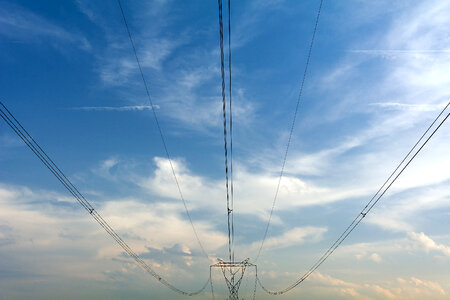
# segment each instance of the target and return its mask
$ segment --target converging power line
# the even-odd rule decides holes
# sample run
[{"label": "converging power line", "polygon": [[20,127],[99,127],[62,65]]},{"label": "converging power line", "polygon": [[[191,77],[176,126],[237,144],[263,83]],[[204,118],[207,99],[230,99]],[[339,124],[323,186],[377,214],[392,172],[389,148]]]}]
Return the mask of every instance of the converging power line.
[{"label": "converging power line", "polygon": [[123,19],[128,35],[140,74],[145,88],[146,94],[152,110],[154,119],[157,126],[158,130],[167,158],[169,162],[172,173],[174,179],[181,199],[187,216],[199,246],[205,257],[209,258],[207,253],[200,240],[199,236],[195,227],[185,199],[180,186],[178,178],[175,171],[171,157],[169,153],[165,138],[157,116],[155,108],[152,99],[150,95],[149,88],[142,69],[140,61],[138,57],[136,49],[128,23],[120,0],[117,0]]},{"label": "converging power line", "polygon": [[[286,288],[278,291],[272,291],[263,286],[258,276],[257,277],[258,282],[262,289],[269,294],[274,295],[280,295],[288,292],[297,286],[305,280],[316,270],[322,265],[325,261],[344,241],[362,221],[385,194],[394,183],[434,135],[441,127],[450,115],[449,112],[420,146],[421,142],[450,105],[450,101],[434,120],[391,174],[357,216],[339,237],[321,257],[312,265],[310,269],[299,278],[292,284]],[[412,156],[411,155],[415,149],[417,149]],[[410,157],[408,161],[404,164],[408,157]]]},{"label": "converging power line", "polygon": [[199,290],[192,292],[183,291],[170,283],[164,278],[156,272],[142,259],[139,256],[117,233],[107,222],[67,177],[63,172],[41,147],[22,125],[13,115],[4,104],[0,100],[0,116],[28,147],[36,156],[49,170],[77,201],[94,219],[116,242],[130,257],[148,273],[155,278],[162,284],[177,293],[188,296],[192,296],[200,294],[208,285],[210,278],[207,281]]}]

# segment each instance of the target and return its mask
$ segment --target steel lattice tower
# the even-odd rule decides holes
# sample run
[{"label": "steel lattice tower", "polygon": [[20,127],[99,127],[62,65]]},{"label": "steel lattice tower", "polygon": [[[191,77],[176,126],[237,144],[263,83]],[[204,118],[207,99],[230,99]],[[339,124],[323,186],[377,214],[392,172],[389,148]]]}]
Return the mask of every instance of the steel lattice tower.
[{"label": "steel lattice tower", "polygon": [[[245,272],[248,267],[254,267],[256,271],[256,265],[249,263],[248,257],[246,260],[239,262],[226,262],[219,259],[219,262],[210,266],[210,273],[212,268],[219,268],[221,271],[224,277],[229,293],[227,300],[240,300],[239,295],[239,289],[241,285]],[[254,293],[253,298],[254,300],[255,295]],[[255,279],[255,285],[256,283],[256,277]]]}]

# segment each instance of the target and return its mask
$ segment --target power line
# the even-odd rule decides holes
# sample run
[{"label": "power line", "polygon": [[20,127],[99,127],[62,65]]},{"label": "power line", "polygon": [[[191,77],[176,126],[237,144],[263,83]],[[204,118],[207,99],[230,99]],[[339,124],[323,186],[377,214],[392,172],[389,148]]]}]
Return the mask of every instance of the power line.
[{"label": "power line", "polygon": [[194,225],[185,200],[182,191],[176,174],[174,168],[162,130],[156,112],[149,90],[148,85],[143,72],[140,61],[138,57],[134,42],[128,24],[127,20],[125,16],[123,8],[120,0],[117,0],[124,22],[128,35],[134,54],[138,67],[145,89],[148,99],[152,109],[153,114],[160,136],[167,158],[169,162],[172,173],[181,199],[185,209],[186,214],[188,218],[195,236],[200,247],[204,255],[208,258],[209,257],[202,244],[200,240],[197,232]]},{"label": "power line", "polygon": [[234,196],[233,173],[233,133],[232,120],[233,122],[232,113],[232,83],[231,60],[231,0],[228,0],[228,42],[229,64],[228,62],[229,68],[229,99],[230,121],[230,182],[231,204],[231,226],[232,248],[232,262],[234,262]]},{"label": "power line", "polygon": [[200,294],[207,286],[209,282],[209,278],[202,288],[194,292],[186,292],[174,286],[156,272],[143,260],[135,253],[132,249],[102,217],[91,204],[75,186],[40,146],[22,125],[13,115],[4,104],[0,100],[0,115],[2,118],[36,156],[49,170],[77,201],[94,219],[119,245],[130,257],[148,273],[158,280],[162,284],[174,291],[180,294],[188,296],[192,296]]},{"label": "power line", "polygon": [[228,240],[229,259],[231,263],[232,259],[232,251],[231,224],[230,215],[232,214],[232,210],[230,208],[229,182],[228,167],[228,161],[227,138],[227,125],[226,108],[225,85],[224,57],[223,34],[223,29],[222,6],[222,0],[218,0],[219,12],[219,29],[220,45],[221,67],[222,100],[223,122],[224,144],[225,165],[226,185],[227,216]]},{"label": "power line", "polygon": [[[346,229],[332,245],[316,262],[312,267],[295,282],[285,289],[278,291],[273,291],[269,290],[263,286],[259,278],[257,279],[259,284],[264,291],[272,295],[281,295],[293,289],[305,280],[317,269],[322,265],[325,261],[344,241],[362,221],[366,216],[380,200],[408,166],[448,118],[450,113],[444,118],[428,137],[414,154],[401,169],[400,168],[407,159],[410,155],[417,147],[434,125],[448,107],[450,105],[450,101],[439,114],[399,164],[375,194],[361,211]],[[388,183],[392,177],[394,177],[389,184]],[[396,173],[400,169],[400,170],[396,175]]]},{"label": "power line", "polygon": [[257,261],[261,253],[265,240],[266,240],[272,217],[278,195],[282,178],[284,174],[284,171],[287,158],[294,129],[300,102],[309,65],[313,46],[318,25],[320,15],[323,3],[323,0],[321,0],[318,10],[316,18],[313,32],[306,61],[306,63],[301,83],[298,97],[292,123],[291,126],[288,140],[285,151],[281,169],[280,174],[277,185],[276,190],[271,209],[269,216],[269,218],[259,250],[255,259],[255,263]]}]

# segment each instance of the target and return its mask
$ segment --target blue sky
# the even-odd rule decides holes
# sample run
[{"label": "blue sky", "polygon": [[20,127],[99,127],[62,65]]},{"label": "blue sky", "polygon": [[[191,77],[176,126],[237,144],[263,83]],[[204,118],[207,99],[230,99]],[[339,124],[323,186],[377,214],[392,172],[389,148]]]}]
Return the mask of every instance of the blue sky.
[{"label": "blue sky", "polygon": [[[202,256],[180,201],[116,1],[76,1],[0,1],[0,98],[95,207],[140,255],[158,272],[183,289],[194,290],[206,281],[211,262],[227,255],[226,210],[221,105],[218,12],[217,1],[122,1],[174,165],[199,235],[211,259]],[[352,220],[450,99],[450,4],[444,1],[329,1],[325,0],[287,163],[268,238],[258,263],[261,280],[269,289],[282,289],[297,279],[327,249]],[[0,123],[0,299],[181,299],[135,265],[50,174],[4,123]],[[287,140],[319,1],[260,0],[232,2],[233,129],[235,196],[236,259],[255,258],[268,218]],[[279,299],[446,299],[450,293],[450,187],[450,127],[446,123],[355,232],[308,281]],[[246,296],[253,276],[250,271],[241,292]],[[212,276],[219,292],[224,289],[219,273]],[[258,289],[257,299],[271,298]],[[194,299],[210,299],[209,292]]]}]

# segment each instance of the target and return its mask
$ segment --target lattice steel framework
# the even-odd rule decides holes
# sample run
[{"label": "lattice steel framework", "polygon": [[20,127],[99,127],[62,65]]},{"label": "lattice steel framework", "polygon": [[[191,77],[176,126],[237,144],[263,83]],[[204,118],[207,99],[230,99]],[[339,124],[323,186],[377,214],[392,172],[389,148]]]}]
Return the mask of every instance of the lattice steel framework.
[{"label": "lattice steel framework", "polygon": [[253,293],[253,299],[255,299],[256,291],[256,282],[257,266],[249,262],[249,257],[245,260],[240,262],[226,262],[219,259],[219,262],[210,266],[210,276],[212,292],[214,297],[214,293],[211,274],[213,268],[218,268],[222,273],[224,277],[229,293],[227,300],[240,300],[239,295],[239,289],[241,285],[246,269],[250,267],[255,268],[255,281]]}]

